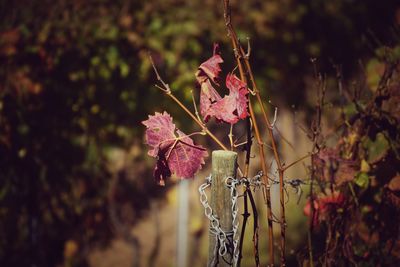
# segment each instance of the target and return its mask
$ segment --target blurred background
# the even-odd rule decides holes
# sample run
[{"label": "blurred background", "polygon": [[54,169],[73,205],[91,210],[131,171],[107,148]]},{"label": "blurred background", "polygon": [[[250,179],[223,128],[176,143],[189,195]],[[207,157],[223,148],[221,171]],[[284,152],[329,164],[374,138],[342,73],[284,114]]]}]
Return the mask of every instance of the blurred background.
[{"label": "blurred background", "polygon": [[[219,42],[224,60],[223,76],[235,67],[233,55],[225,29],[221,1],[203,0],[180,1],[176,0],[150,1],[122,0],[22,0],[12,1],[0,0],[0,266],[188,266],[204,266],[207,258],[208,224],[199,201],[198,188],[210,171],[210,158],[195,179],[183,183],[174,179],[168,181],[166,187],[157,186],[152,176],[155,160],[148,156],[143,137],[144,127],[141,122],[156,111],[168,111],[179,128],[188,133],[199,130],[182,110],[153,85],[156,81],[146,52],[151,52],[162,75],[178,98],[192,109],[191,89],[198,100],[194,74],[199,64],[211,56],[213,42]],[[282,157],[288,163],[310,151],[310,142],[301,128],[309,128],[315,103],[315,71],[310,59],[316,59],[316,68],[327,78],[327,102],[333,106],[341,102],[338,87],[337,69],[341,69],[344,86],[360,85],[375,88],[384,67],[378,60],[382,47],[388,46],[400,48],[400,2],[393,0],[380,1],[368,0],[279,0],[259,1],[231,1],[234,26],[245,47],[248,36],[251,42],[251,61],[261,93],[270,110],[279,106],[277,126],[282,134],[292,144],[279,143]],[[306,219],[303,213],[305,194],[297,205],[297,196],[289,187],[288,220],[288,266],[296,265],[296,252],[306,244]],[[266,218],[261,192],[256,192],[262,228],[260,234],[260,254],[262,263],[266,264]],[[243,266],[253,266],[250,217],[244,248]],[[300,164],[287,172],[288,178],[308,179],[305,165]],[[229,129],[210,122],[209,127],[226,143]],[[328,132],[334,125],[335,111],[328,107],[323,125]],[[211,140],[204,137],[195,140],[211,150],[218,149]],[[251,174],[257,173],[259,166],[254,159]],[[273,203],[278,204],[278,195],[273,193]]]}]

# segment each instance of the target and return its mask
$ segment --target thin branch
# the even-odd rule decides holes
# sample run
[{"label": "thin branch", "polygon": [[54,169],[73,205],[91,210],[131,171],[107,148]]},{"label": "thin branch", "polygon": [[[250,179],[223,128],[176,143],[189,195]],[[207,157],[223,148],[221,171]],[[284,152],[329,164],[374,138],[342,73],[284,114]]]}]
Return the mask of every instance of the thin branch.
[{"label": "thin branch", "polygon": [[237,143],[239,144],[234,143],[233,146],[235,148],[245,145],[247,145],[248,141],[243,141],[245,142]]},{"label": "thin branch", "polygon": [[269,125],[267,126],[272,130],[273,130],[276,122],[277,121],[277,117],[278,109],[276,106],[274,112],[274,117],[272,123]]},{"label": "thin branch", "polygon": [[202,122],[204,125],[204,123],[200,117],[199,113],[197,109],[197,104],[196,106],[195,98],[193,92],[193,90],[191,90],[191,94],[194,108],[195,112],[195,114],[198,120]]},{"label": "thin branch", "polygon": [[149,51],[148,54],[151,64],[156,75],[158,81],[162,84],[164,88],[161,87],[156,85],[156,87],[157,87],[163,91],[168,94],[172,93],[171,92],[169,85],[166,83],[164,81],[159,74],[158,70],[157,69],[150,53]]},{"label": "thin branch", "polygon": [[253,215],[253,240],[254,254],[256,266],[258,267],[260,266],[259,255],[259,247],[258,243],[259,237],[258,215],[257,208],[251,191],[250,189],[248,193],[249,195],[249,199],[251,204]]},{"label": "thin branch", "polygon": [[248,211],[248,185],[245,185],[245,189],[243,195],[243,206],[244,210],[242,216],[243,216],[242,227],[239,242],[239,254],[237,266],[240,267],[241,263],[243,249],[243,245],[245,234],[248,217],[250,216],[250,213]]},{"label": "thin branch", "polygon": [[[242,47],[238,44],[236,36],[237,35],[231,34],[231,39],[236,39],[232,43],[237,46],[234,48],[240,52],[238,58],[244,58],[245,68],[246,66],[246,71],[250,78],[252,84],[252,88],[255,93],[258,102],[261,108],[261,110],[265,122],[268,127],[267,128],[268,134],[272,144],[274,157],[277,163],[279,172],[280,186],[280,204],[281,222],[282,220],[281,229],[281,241],[280,245],[281,251],[281,265],[285,265],[285,248],[286,244],[285,231],[286,224],[285,213],[284,188],[284,180],[283,182],[284,173],[280,159],[277,147],[271,126],[271,124],[268,118],[267,113],[262,102],[260,94],[256,84],[250,63],[248,58],[240,56],[244,55],[244,51]],[[223,2],[228,2],[224,5],[230,4],[228,0]],[[233,33],[234,32],[230,23],[230,28]],[[268,198],[269,192],[266,195]],[[273,258],[272,263],[273,265]]]},{"label": "thin branch", "polygon": [[230,131],[228,135],[230,143],[231,149],[232,151],[234,146],[233,137],[233,124],[231,124],[230,127]]},{"label": "thin branch", "polygon": [[[321,147],[319,143],[321,132],[321,128],[322,108],[323,106],[325,93],[324,84],[322,80],[322,76],[317,72],[316,61],[317,60],[313,59],[311,61],[314,67],[314,75],[317,80],[316,84],[317,96],[317,102],[315,108],[316,113],[316,117],[312,123],[311,132],[312,150],[312,155],[317,154]],[[312,238],[313,230],[314,226],[314,222],[317,215],[316,212],[316,208],[314,204],[315,199],[314,194],[314,190],[313,185],[316,178],[316,172],[315,157],[311,157],[311,171],[310,176],[311,180],[310,185],[310,191],[309,196],[310,200],[311,213],[308,232],[309,234],[308,245],[310,265],[313,266]]]},{"label": "thin branch", "polygon": [[302,157],[287,165],[283,167],[284,172],[285,171],[296,164],[312,156],[312,154],[311,153],[307,153],[309,154],[305,155]]},{"label": "thin branch", "polygon": [[[243,220],[239,245],[239,256],[237,266],[240,267],[241,263],[242,256],[243,250],[243,245],[247,222],[248,218],[250,215],[248,211],[248,194],[251,195],[251,191],[249,183],[247,182],[244,186],[243,200],[244,206]],[[246,119],[246,127],[247,139],[245,143],[246,147],[245,148],[246,152],[245,161],[245,168],[244,175],[245,179],[247,179],[249,172],[251,154],[252,138],[253,138],[252,133],[252,129],[253,125],[250,118],[248,116]],[[249,108],[247,108],[247,109],[249,113]],[[254,212],[253,206],[252,208],[253,212]],[[248,95],[247,98],[248,100]]]},{"label": "thin branch", "polygon": [[275,129],[275,130],[283,141],[295,152],[296,152],[296,150],[294,146],[283,134],[276,125],[274,129]]},{"label": "thin branch", "polygon": [[179,140],[177,139],[175,139],[174,143],[172,145],[169,149],[165,157],[166,160],[168,160],[170,155],[172,152],[172,151],[176,146]]},{"label": "thin branch", "polygon": [[[227,30],[230,38],[237,63],[239,69],[240,75],[241,80],[247,84],[247,81],[242,61],[244,53],[242,48],[241,48],[235,31],[232,26],[231,19],[229,0],[223,0],[224,8],[224,16]],[[274,265],[274,257],[273,226],[272,221],[271,198],[269,188],[268,186],[265,188],[266,191],[264,195],[267,205],[268,234],[269,244],[269,253],[270,265]],[[249,111],[254,130],[258,146],[261,167],[265,175],[267,172],[267,168],[265,162],[265,156],[260,131],[255,118],[255,114],[249,98]],[[268,180],[265,176],[263,176],[264,182],[268,185]]]},{"label": "thin branch", "polygon": [[248,36],[247,39],[247,51],[245,55],[245,58],[248,59],[250,58],[251,50],[250,38]]}]

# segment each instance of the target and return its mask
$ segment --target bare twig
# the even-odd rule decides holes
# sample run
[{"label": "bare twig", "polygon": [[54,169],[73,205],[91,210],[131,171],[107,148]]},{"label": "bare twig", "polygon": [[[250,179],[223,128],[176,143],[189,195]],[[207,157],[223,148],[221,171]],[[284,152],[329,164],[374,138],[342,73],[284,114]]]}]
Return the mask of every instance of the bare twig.
[{"label": "bare twig", "polygon": [[198,120],[202,122],[204,125],[204,123],[200,117],[199,113],[197,109],[197,104],[196,106],[195,98],[193,92],[193,90],[191,90],[191,94],[194,108],[195,112],[195,114]]},{"label": "bare twig", "polygon": [[248,217],[250,216],[250,213],[248,211],[248,185],[244,185],[245,189],[244,188],[243,199],[243,206],[244,210],[242,215],[243,217],[242,226],[239,243],[239,255],[237,267],[238,266],[240,267],[241,263],[243,249],[243,245],[245,234]]},{"label": "bare twig", "polygon": [[[228,0],[223,0],[224,8],[224,16],[227,29],[230,37],[240,74],[240,77],[243,82],[248,83],[246,78],[242,61],[243,57],[243,50],[240,46],[235,32],[231,23],[230,9]],[[264,190],[265,190],[264,194],[267,205],[268,232],[269,248],[269,253],[270,265],[273,265],[274,261],[274,253],[273,230],[272,220],[271,199],[270,194],[269,187],[265,187]],[[260,161],[263,172],[265,175],[267,172],[267,168],[265,162],[265,157],[264,153],[263,142],[261,138],[260,132],[251,103],[249,98],[249,111],[255,134],[259,150]],[[264,176],[263,178],[265,183],[268,184],[268,179]]]},{"label": "bare twig", "polygon": [[[243,69],[241,60],[244,60],[245,69],[249,77],[252,84],[252,89],[261,108],[264,120],[267,126],[268,134],[272,144],[274,157],[278,165],[280,184],[281,229],[281,241],[280,245],[281,251],[281,265],[285,266],[285,229],[286,225],[285,212],[284,189],[284,180],[283,182],[284,172],[280,159],[275,139],[267,113],[262,102],[260,94],[256,84],[250,63],[249,58],[244,56],[244,51],[239,43],[235,32],[231,23],[231,20],[228,0],[224,0],[224,10],[226,25],[228,29],[228,33],[231,38],[239,68],[242,74]],[[265,186],[267,191],[265,195],[267,199],[267,205],[268,211],[271,206],[270,199],[269,187]],[[273,236],[271,232],[272,227],[272,223],[269,222],[269,225],[270,247],[273,247],[273,243],[271,240],[273,240]],[[274,261],[273,249],[270,249],[271,264],[272,266]],[[257,141],[261,140],[261,138],[257,138],[257,128],[255,124],[254,130],[255,129]],[[263,162],[264,158],[263,152],[260,152],[260,158]],[[255,123],[252,113],[252,109],[250,109],[250,114],[254,123]],[[269,221],[271,220],[271,215],[269,211],[268,212]],[[268,183],[268,179],[266,179],[266,183]]]},{"label": "bare twig", "polygon": [[305,155],[302,157],[289,164],[284,166],[283,169],[285,171],[296,164],[310,157],[311,157],[312,154],[308,153],[310,154]]},{"label": "bare twig", "polygon": [[274,128],[277,133],[284,142],[295,152],[296,152],[296,150],[294,146],[283,134],[276,125]]},{"label": "bare twig", "polygon": [[255,262],[257,267],[260,266],[259,255],[259,247],[258,243],[259,237],[258,215],[257,208],[251,191],[250,189],[248,193],[249,195],[249,199],[251,204],[253,215],[253,242],[254,252]]},{"label": "bare twig", "polygon": [[[317,102],[315,107],[316,113],[316,117],[313,122],[311,128],[311,140],[313,144],[312,147],[312,155],[318,154],[321,147],[319,143],[321,132],[321,128],[322,108],[324,104],[325,89],[323,80],[321,74],[318,73],[316,63],[316,59],[311,59],[314,69],[314,76],[317,80],[316,84],[317,96]],[[310,203],[311,213],[309,225],[309,236],[308,245],[310,265],[313,266],[312,237],[314,225],[314,222],[317,216],[314,204],[315,200],[313,186],[314,182],[316,179],[316,171],[315,158],[316,157],[312,156],[311,161],[311,170],[310,177],[311,177],[309,198]]]},{"label": "bare twig", "polygon": [[273,130],[276,122],[277,120],[277,115],[278,109],[276,106],[274,112],[274,117],[272,123],[269,125],[267,126],[272,130]]},{"label": "bare twig", "polygon": [[[281,265],[285,267],[285,229],[286,225],[285,212],[284,190],[284,186],[283,177],[284,173],[273,134],[271,124],[269,120],[263,105],[259,91],[257,88],[248,57],[244,57],[244,52],[237,39],[231,23],[230,15],[229,10],[225,12],[226,17],[228,13],[229,19],[226,18],[226,22],[228,29],[229,34],[232,40],[236,57],[238,62],[242,59],[244,59],[247,74],[248,74],[252,83],[253,91],[254,91],[261,108],[264,119],[268,127],[268,132],[271,139],[271,143],[273,148],[274,156],[278,166],[280,182],[280,191],[281,213]],[[270,200],[269,187],[268,185],[265,187],[267,191],[265,195],[267,198],[267,203],[268,209],[270,206]],[[224,1],[224,5],[225,9],[229,9],[229,1]],[[273,263],[273,248],[272,249],[272,254],[270,249],[271,259],[271,266]],[[256,135],[257,138],[257,127],[255,127]],[[263,157],[260,152],[260,157],[263,161]],[[270,241],[270,247],[273,247],[273,245]],[[269,219],[271,219],[271,214],[268,215]],[[271,232],[272,225],[270,223],[270,230]],[[268,183],[268,180],[265,181]],[[273,237],[269,240],[273,239]]]},{"label": "bare twig", "polygon": [[233,137],[233,124],[231,124],[230,127],[230,131],[228,135],[230,142],[231,149],[232,151],[234,146]]}]

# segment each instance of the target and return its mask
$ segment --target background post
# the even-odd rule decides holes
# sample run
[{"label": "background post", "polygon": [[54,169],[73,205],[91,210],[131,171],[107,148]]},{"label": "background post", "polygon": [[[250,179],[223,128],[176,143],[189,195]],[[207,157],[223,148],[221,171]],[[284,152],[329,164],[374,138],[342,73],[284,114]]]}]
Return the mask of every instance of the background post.
[{"label": "background post", "polygon": [[[211,195],[210,201],[213,212],[220,222],[220,227],[226,232],[232,231],[232,202],[230,193],[230,189],[226,185],[224,180],[228,177],[232,177],[236,178],[237,160],[237,152],[218,150],[212,152],[212,172]],[[230,234],[228,244],[230,244],[228,251],[223,258],[218,255],[218,244],[216,250],[216,238],[214,234],[210,232],[209,237],[209,251],[208,266],[213,266],[216,262],[220,266],[231,266],[233,248],[232,247],[232,237]]]}]

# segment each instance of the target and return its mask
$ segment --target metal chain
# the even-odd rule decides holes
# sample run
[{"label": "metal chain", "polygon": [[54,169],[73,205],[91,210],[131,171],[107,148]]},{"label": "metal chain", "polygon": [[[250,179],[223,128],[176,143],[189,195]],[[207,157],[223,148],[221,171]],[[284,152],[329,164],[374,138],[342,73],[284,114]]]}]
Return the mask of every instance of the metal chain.
[{"label": "metal chain", "polygon": [[236,188],[236,186],[240,184],[240,180],[232,177],[227,177],[225,181],[226,185],[230,189],[232,205],[232,222],[233,236],[232,240],[233,246],[233,266],[236,267],[238,263],[239,255],[239,251],[238,246],[239,242],[238,227],[239,229],[238,209],[238,204],[237,200],[238,198],[238,194]]},{"label": "metal chain", "polygon": [[204,208],[206,217],[210,220],[210,231],[215,235],[217,240],[221,245],[218,250],[218,254],[222,257],[228,252],[227,244],[229,243],[228,236],[232,236],[233,252],[232,259],[233,257],[233,266],[236,267],[238,262],[239,254],[238,246],[239,242],[239,238],[238,231],[239,227],[238,208],[238,194],[236,188],[241,182],[240,180],[232,177],[228,177],[225,179],[225,183],[230,190],[232,205],[232,231],[226,232],[220,227],[220,223],[217,217],[213,213],[212,209],[208,203],[208,199],[204,189],[208,188],[211,184],[212,175],[210,175],[206,178],[206,182],[200,185],[199,189],[200,197],[200,201]]},{"label": "metal chain", "polygon": [[[226,254],[228,250],[227,247],[228,240],[227,236],[232,234],[226,232],[221,229],[220,224],[218,218],[214,216],[213,211],[211,207],[208,203],[208,199],[204,189],[208,188],[211,184],[211,176],[210,174],[207,178],[206,176],[206,182],[200,185],[199,189],[200,197],[200,201],[204,208],[206,217],[209,219],[210,223],[210,231],[215,235],[217,240],[219,240],[220,246],[218,250],[218,254],[222,257]],[[218,242],[216,242],[217,246]]]},{"label": "metal chain", "polygon": [[[229,241],[228,236],[232,236],[233,251],[232,256],[233,261],[232,266],[236,267],[239,259],[239,248],[238,246],[240,238],[238,234],[239,225],[238,210],[238,193],[236,188],[239,184],[244,183],[255,188],[254,189],[265,186],[261,179],[263,172],[259,171],[255,176],[250,179],[243,177],[241,180],[233,177],[227,177],[224,182],[230,190],[232,205],[232,231],[227,232],[220,227],[220,223],[217,217],[213,213],[212,207],[208,204],[208,199],[205,190],[211,186],[211,181],[212,177],[211,174],[206,177],[206,182],[200,185],[199,189],[200,197],[200,201],[204,208],[206,217],[210,220],[210,232],[216,236],[216,242],[214,251],[216,252],[218,244],[219,243],[218,253],[222,258],[228,251],[228,247]],[[285,180],[283,184],[290,184],[293,188],[301,191],[301,184],[305,183],[299,179],[295,179],[291,180]],[[272,180],[272,184],[280,183],[278,181]]]},{"label": "metal chain", "polygon": [[[250,179],[244,177],[239,179],[232,177],[227,177],[224,182],[230,191],[232,206],[232,231],[225,231],[220,227],[220,223],[217,217],[213,213],[212,209],[208,202],[208,198],[205,192],[206,189],[211,186],[211,182],[212,178],[211,174],[206,177],[206,182],[200,185],[199,189],[200,197],[200,201],[204,208],[206,217],[210,220],[210,231],[216,238],[216,246],[214,250],[216,254],[218,243],[219,243],[218,253],[222,258],[228,251],[228,246],[229,242],[228,236],[232,236],[233,251],[232,256],[233,261],[232,265],[236,267],[239,259],[239,238],[238,231],[239,227],[238,208],[238,193],[236,187],[242,183],[244,183],[255,188],[256,189],[266,185],[260,180],[264,173],[260,170],[255,176]],[[301,188],[300,185],[305,183],[298,179],[294,179],[292,180],[285,180],[284,183],[290,185],[296,189]],[[272,184],[280,183],[278,181],[272,180]]]}]

